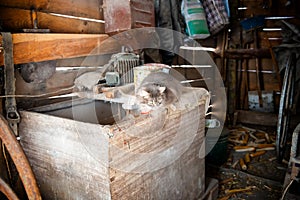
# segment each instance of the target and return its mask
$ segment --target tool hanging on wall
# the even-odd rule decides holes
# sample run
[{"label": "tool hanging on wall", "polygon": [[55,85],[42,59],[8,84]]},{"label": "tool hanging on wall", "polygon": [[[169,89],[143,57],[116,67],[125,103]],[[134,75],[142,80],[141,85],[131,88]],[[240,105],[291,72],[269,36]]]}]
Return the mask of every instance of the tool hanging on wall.
[{"label": "tool hanging on wall", "polygon": [[[256,56],[255,60],[256,76],[256,83],[259,100],[259,104],[261,108],[263,106],[262,89],[260,74],[261,67],[260,65],[260,61]],[[254,36],[254,48],[257,49],[258,49],[258,35],[256,27],[253,32]]]},{"label": "tool hanging on wall", "polygon": [[[245,31],[251,31],[253,35],[254,41],[254,49],[258,49],[258,30],[259,28],[264,26],[265,21],[265,16],[255,16],[241,21],[240,23],[242,27]],[[261,108],[263,106],[262,89],[262,82],[260,76],[260,61],[258,57],[255,57],[256,78],[256,83],[259,100],[259,104]]]},{"label": "tool hanging on wall", "polygon": [[275,54],[273,50],[273,48],[271,42],[269,38],[266,38],[266,40],[267,40],[270,51],[271,56],[273,65],[273,71],[275,72],[277,80],[278,80],[279,88],[282,88],[282,82],[279,70],[278,62],[277,62]]}]

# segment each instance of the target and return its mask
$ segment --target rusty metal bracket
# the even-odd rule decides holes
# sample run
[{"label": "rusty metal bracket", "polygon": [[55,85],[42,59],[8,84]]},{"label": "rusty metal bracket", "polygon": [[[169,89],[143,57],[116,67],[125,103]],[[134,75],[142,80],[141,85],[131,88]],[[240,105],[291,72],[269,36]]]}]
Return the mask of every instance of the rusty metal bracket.
[{"label": "rusty metal bracket", "polygon": [[13,51],[13,46],[12,37],[11,33],[5,32],[1,32],[3,42],[4,58],[4,76],[5,86],[4,84],[5,91],[6,101],[5,101],[6,115],[9,125],[13,131],[16,136],[18,136],[18,124],[20,121],[20,116],[18,112],[17,111],[16,101],[14,96],[15,94],[15,76],[14,72]]}]

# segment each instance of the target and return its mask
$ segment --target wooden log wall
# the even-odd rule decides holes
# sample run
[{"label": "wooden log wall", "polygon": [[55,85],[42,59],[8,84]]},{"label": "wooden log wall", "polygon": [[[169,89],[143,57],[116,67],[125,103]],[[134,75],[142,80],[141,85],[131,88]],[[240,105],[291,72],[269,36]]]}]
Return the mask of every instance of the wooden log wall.
[{"label": "wooden log wall", "polygon": [[[60,33],[97,33],[99,34],[104,33],[104,26],[103,17],[102,0],[62,0],[24,0],[26,1],[18,0],[11,1],[0,1],[0,16],[1,26],[3,30],[14,32],[20,32],[22,28],[32,29],[33,27],[31,15],[31,10],[37,11],[38,29],[50,29],[51,32]],[[65,16],[70,16],[74,18],[66,18]],[[57,14],[64,15],[64,16],[57,16]],[[81,19],[75,17],[81,17]]]},{"label": "wooden log wall", "polygon": [[[104,34],[103,0],[13,0],[11,1],[0,1],[0,31],[10,32],[13,33],[14,64],[19,68],[18,64],[34,62],[39,62],[51,60],[57,60],[55,67],[97,67],[102,66],[107,63],[113,53],[120,52],[121,46],[117,42],[110,40],[108,35]],[[43,83],[26,83],[20,75],[18,70],[16,70],[16,94],[19,95],[37,96],[41,95],[41,98],[18,98],[18,108],[26,108],[51,102],[46,96],[55,96],[61,94],[69,92],[73,90],[66,90],[62,93],[62,88],[70,88],[73,84],[74,80],[82,71],[76,70],[60,71],[56,71],[54,75]],[[37,21],[37,27],[34,26],[33,17],[33,13],[36,13]],[[0,52],[0,66],[4,65],[3,58],[3,52]],[[31,29],[32,33],[24,33],[24,29]],[[0,35],[0,47],[3,39]],[[48,29],[50,33],[42,32]],[[54,94],[44,96],[43,98],[43,94]]]},{"label": "wooden log wall", "polygon": [[[41,34],[33,33],[21,33],[19,34],[13,34],[14,64],[18,64],[32,62],[39,62],[49,60],[72,58],[92,55],[109,54],[121,51],[121,46],[113,40],[110,40],[108,35],[104,34],[53,34],[39,33]],[[0,65],[4,64],[2,55],[0,58]],[[0,35],[0,41],[2,38]]]},{"label": "wooden log wall", "polygon": [[[45,47],[39,48],[40,44],[36,43],[30,39],[31,35],[28,34],[28,46],[37,45],[37,47],[29,49],[23,54],[16,53],[15,57],[16,63],[33,62],[55,59],[59,59],[59,66],[68,65],[80,65],[85,58],[86,53],[82,52],[86,50],[89,45],[95,42],[95,33],[101,37],[104,32],[103,13],[103,0],[27,0],[23,1],[19,0],[12,1],[0,1],[0,14],[1,28],[6,31],[21,32],[23,28],[32,29],[33,25],[31,13],[33,9],[37,12],[38,28],[43,29],[50,29],[50,33],[56,33],[61,34],[62,38],[52,42],[52,48]],[[280,20],[272,19],[265,20],[265,25],[258,30],[258,47],[254,49],[253,37],[250,32],[243,31],[240,22],[243,20],[254,16],[263,15],[270,17],[289,16],[295,18],[287,21],[299,23],[299,16],[298,12],[300,3],[297,1],[292,1],[294,5],[289,7],[285,5],[287,0],[244,0],[234,1],[229,1],[231,14],[229,29],[232,31],[228,34],[229,46],[221,52],[215,52],[213,56],[222,75],[229,92],[229,99],[234,99],[230,105],[234,105],[230,112],[233,113],[235,109],[248,109],[245,95],[246,89],[239,86],[245,77],[241,71],[243,66],[248,62],[248,72],[246,77],[248,78],[247,90],[252,91],[257,89],[255,59],[257,56],[260,64],[261,89],[265,90],[277,92],[277,106],[279,99],[280,85],[274,71],[274,63],[271,58],[270,48],[281,44],[281,35],[280,31],[263,31],[263,28],[280,28]],[[213,47],[221,49],[226,37],[223,36],[226,30],[216,35],[204,40],[200,41],[201,45]],[[56,45],[65,44],[70,39],[74,41],[64,48],[55,49]],[[109,56],[112,47],[108,44],[108,49],[103,48],[104,52]],[[181,60],[173,64],[202,64],[197,62],[191,63],[187,63]],[[45,38],[40,41],[46,46],[48,36],[45,34]],[[68,18],[56,15],[58,14],[82,18]],[[197,58],[198,54],[192,51],[194,57]],[[203,84],[193,83],[194,86],[201,86]],[[69,33],[68,39],[62,33]],[[63,49],[64,52],[57,53],[58,49]],[[185,74],[195,74],[189,70]],[[202,77],[192,77],[196,80]],[[1,56],[0,61],[1,65],[3,61]],[[249,43],[246,49],[245,43]],[[231,73],[230,69],[237,73]],[[236,85],[229,85],[230,82]],[[79,33],[84,35],[77,36]],[[94,35],[85,35],[86,33]],[[230,74],[237,77],[229,76]],[[35,51],[38,49],[42,51]]]},{"label": "wooden log wall", "polygon": [[17,8],[29,10],[33,8],[34,8],[42,12],[49,13],[56,13],[75,16],[81,17],[85,17],[95,19],[103,19],[102,0],[13,0],[11,1],[2,1],[1,0],[0,5],[4,7]]}]

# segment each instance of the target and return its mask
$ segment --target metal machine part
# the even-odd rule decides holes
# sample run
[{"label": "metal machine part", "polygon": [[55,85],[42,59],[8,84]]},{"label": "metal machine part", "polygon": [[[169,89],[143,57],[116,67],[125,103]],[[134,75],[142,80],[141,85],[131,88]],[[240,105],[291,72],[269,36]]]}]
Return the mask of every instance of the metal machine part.
[{"label": "metal machine part", "polygon": [[106,76],[107,73],[110,72],[118,72],[120,81],[120,85],[124,85],[129,83],[133,83],[134,82],[133,77],[133,68],[139,65],[140,64],[140,60],[139,56],[133,53],[120,53],[112,55],[111,59],[108,64],[104,66],[104,69],[102,73]]},{"label": "metal machine part", "polygon": [[106,85],[111,86],[118,86],[120,83],[120,77],[118,72],[107,72],[105,75]]},{"label": "metal machine part", "polygon": [[134,75],[133,68],[140,64],[140,56],[133,53],[129,53],[121,52],[123,53],[118,53],[111,56],[111,58],[107,64],[103,66],[102,70],[97,71],[87,72],[82,74],[75,79],[74,83],[76,88],[80,91],[93,91],[98,94],[102,92],[102,88],[105,86],[112,87],[125,85],[134,82]]}]

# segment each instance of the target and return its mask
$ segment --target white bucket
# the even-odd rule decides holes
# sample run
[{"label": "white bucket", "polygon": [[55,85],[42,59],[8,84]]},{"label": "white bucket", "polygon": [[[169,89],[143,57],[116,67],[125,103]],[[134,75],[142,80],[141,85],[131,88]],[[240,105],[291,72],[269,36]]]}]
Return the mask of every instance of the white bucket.
[{"label": "white bucket", "polygon": [[144,79],[145,78],[151,73],[156,72],[162,72],[169,73],[170,69],[170,66],[162,64],[156,63],[150,63],[140,66],[134,68],[134,75],[135,93]]}]

